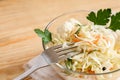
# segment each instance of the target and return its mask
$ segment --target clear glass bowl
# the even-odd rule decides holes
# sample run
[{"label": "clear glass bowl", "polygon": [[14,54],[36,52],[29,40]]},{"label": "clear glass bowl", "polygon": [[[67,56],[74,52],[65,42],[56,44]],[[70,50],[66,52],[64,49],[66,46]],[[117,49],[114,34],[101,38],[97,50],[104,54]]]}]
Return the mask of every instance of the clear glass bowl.
[{"label": "clear glass bowl", "polygon": [[[60,67],[56,66],[58,65],[53,65],[53,67],[60,76],[62,77],[66,80],[120,80],[120,69],[119,69],[115,71],[105,73],[91,74],[81,73],[83,72],[79,73],[70,71],[65,69],[66,68]],[[58,33],[55,31],[57,31],[57,27],[62,25],[63,24],[65,23],[63,22],[70,20],[68,19],[74,18],[78,20],[83,24],[87,24],[91,23],[87,20],[86,16],[88,15],[89,11],[83,10],[79,10],[81,11],[77,11],[65,13],[55,18],[50,22],[49,23],[45,28],[46,30],[47,28],[50,32],[54,33]],[[44,42],[43,45],[44,51],[46,48]],[[67,71],[67,75],[65,72]]]}]

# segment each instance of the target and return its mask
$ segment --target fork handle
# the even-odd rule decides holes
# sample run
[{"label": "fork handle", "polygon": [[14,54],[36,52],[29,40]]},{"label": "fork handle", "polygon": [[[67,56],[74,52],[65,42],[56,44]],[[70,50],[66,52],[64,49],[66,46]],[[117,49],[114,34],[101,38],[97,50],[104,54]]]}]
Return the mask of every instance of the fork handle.
[{"label": "fork handle", "polygon": [[[37,60],[39,61],[35,63],[33,62],[34,63],[32,67],[25,72],[14,79],[12,80],[23,80],[24,79],[31,74],[37,70],[45,67],[49,66],[51,65],[47,63],[43,56],[44,55],[39,55],[40,60]],[[37,57],[36,56],[36,58],[37,58]]]},{"label": "fork handle", "polygon": [[51,65],[48,65],[44,66],[40,67],[42,66],[34,66],[32,67],[28,70],[14,79],[12,80],[23,80],[24,79],[37,70],[45,67],[49,66]]}]

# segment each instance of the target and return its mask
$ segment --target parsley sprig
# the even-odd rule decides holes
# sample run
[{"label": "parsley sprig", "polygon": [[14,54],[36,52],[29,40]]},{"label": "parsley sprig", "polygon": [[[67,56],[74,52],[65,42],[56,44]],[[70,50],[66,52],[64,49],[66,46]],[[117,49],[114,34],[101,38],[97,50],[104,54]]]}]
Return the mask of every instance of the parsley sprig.
[{"label": "parsley sprig", "polygon": [[105,10],[100,9],[97,13],[97,14],[94,12],[92,11],[89,15],[88,13],[87,19],[93,22],[95,23],[93,24],[100,25],[107,25],[105,24],[109,22],[109,18],[111,15],[111,9],[103,9]]},{"label": "parsley sprig", "polygon": [[111,22],[109,28],[115,31],[118,29],[120,30],[120,12],[116,13],[116,14],[111,16]]},{"label": "parsley sprig", "polygon": [[43,31],[39,29],[36,29],[34,30],[38,36],[42,38],[42,39],[45,44],[51,41],[52,40],[51,33],[52,32],[49,32],[46,28],[43,33]]},{"label": "parsley sprig", "polygon": [[93,12],[93,11],[88,14],[87,19],[91,21],[96,25],[106,25],[109,21],[110,23],[110,24],[108,28],[109,28],[114,31],[117,31],[115,30],[120,29],[120,12],[119,12],[114,15],[111,14],[111,9],[109,8],[107,9],[102,9],[104,10],[101,9],[96,12]]}]

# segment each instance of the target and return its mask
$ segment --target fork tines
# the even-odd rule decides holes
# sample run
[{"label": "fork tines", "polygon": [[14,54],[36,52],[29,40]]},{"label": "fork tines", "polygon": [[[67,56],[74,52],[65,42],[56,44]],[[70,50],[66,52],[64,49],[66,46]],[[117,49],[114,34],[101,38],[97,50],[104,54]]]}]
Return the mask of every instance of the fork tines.
[{"label": "fork tines", "polygon": [[61,45],[55,49],[55,51],[59,56],[68,54],[69,53],[76,51],[76,47],[78,46],[74,46],[74,43],[68,43],[67,45],[69,46],[64,48],[65,47],[61,47],[63,46]]}]

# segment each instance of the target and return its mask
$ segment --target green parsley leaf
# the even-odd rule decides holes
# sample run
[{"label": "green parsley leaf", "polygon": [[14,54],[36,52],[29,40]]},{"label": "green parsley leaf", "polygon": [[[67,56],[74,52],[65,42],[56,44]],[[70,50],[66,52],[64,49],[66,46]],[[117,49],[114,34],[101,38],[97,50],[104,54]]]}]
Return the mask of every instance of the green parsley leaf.
[{"label": "green parsley leaf", "polygon": [[51,33],[52,32],[50,32],[46,29],[43,33],[43,31],[39,29],[36,29],[34,30],[38,36],[42,38],[42,39],[45,44],[51,41],[52,40]]},{"label": "green parsley leaf", "polygon": [[35,29],[34,31],[36,32],[38,36],[43,37],[45,37],[45,35],[43,31],[39,29]]},{"label": "green parsley leaf", "polygon": [[116,13],[116,14],[111,16],[111,22],[109,28],[113,30],[113,31],[117,31],[115,30],[120,29],[120,12]]},{"label": "green parsley leaf", "polygon": [[94,12],[93,11],[88,14],[87,19],[91,21],[96,25],[105,25],[109,22],[109,18],[111,15],[111,9],[107,8],[109,9],[107,9],[101,10],[103,9],[98,10],[97,14]]}]

